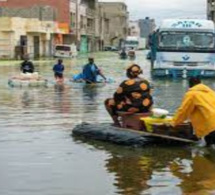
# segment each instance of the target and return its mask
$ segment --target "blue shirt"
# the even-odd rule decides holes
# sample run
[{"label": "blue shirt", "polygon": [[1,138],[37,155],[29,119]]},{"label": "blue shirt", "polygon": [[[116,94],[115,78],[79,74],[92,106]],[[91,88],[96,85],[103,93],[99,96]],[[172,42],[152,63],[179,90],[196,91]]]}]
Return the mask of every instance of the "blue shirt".
[{"label": "blue shirt", "polygon": [[53,71],[56,73],[61,73],[62,74],[64,70],[64,65],[62,64],[56,64],[55,66],[54,64]]},{"label": "blue shirt", "polygon": [[88,64],[84,66],[83,71],[83,79],[93,82],[96,82],[97,75],[99,74],[99,70],[97,66],[94,64]]}]

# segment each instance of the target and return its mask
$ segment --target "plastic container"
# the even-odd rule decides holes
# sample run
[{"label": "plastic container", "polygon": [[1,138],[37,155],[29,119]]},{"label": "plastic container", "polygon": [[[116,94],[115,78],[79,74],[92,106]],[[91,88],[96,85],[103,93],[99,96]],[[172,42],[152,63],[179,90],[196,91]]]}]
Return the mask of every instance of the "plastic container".
[{"label": "plastic container", "polygon": [[157,108],[153,108],[152,111],[153,117],[158,118],[166,118],[169,113],[169,111],[163,109]]},{"label": "plastic container", "polygon": [[148,132],[153,132],[153,125],[156,124],[161,124],[159,125],[166,124],[170,124],[173,120],[173,118],[172,117],[160,118],[147,117],[145,118],[141,118],[140,120],[144,122],[146,129]]}]

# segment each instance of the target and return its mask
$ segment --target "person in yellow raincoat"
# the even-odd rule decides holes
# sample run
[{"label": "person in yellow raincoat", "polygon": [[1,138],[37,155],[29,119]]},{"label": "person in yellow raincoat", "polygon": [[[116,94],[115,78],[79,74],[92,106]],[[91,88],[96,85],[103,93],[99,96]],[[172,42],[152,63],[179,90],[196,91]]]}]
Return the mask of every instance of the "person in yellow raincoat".
[{"label": "person in yellow raincoat", "polygon": [[201,83],[201,80],[197,77],[194,77],[190,78],[189,83],[190,88],[188,92],[186,94],[181,105],[176,114],[173,120],[174,127],[175,126],[179,125],[182,123],[187,120],[190,120],[194,129],[195,133],[198,138],[200,138],[204,137],[208,147],[209,146],[215,143],[215,92],[207,86]]}]

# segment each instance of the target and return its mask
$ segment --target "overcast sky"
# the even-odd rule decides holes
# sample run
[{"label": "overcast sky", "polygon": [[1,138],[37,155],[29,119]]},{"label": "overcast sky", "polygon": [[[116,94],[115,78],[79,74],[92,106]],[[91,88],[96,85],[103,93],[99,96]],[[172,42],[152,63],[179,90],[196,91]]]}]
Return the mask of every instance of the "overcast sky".
[{"label": "overcast sky", "polygon": [[130,13],[130,18],[133,19],[137,19],[144,18],[147,16],[152,17],[150,18],[155,18],[158,24],[159,24],[161,19],[168,18],[206,18],[206,4],[207,0],[99,0],[102,1],[121,1],[125,2],[128,6],[128,9]]}]

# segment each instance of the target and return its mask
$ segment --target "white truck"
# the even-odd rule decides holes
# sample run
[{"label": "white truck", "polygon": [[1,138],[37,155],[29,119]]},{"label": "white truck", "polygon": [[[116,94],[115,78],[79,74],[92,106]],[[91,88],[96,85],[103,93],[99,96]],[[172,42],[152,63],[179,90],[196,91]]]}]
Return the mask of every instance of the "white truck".
[{"label": "white truck", "polygon": [[139,50],[142,50],[146,48],[146,39],[144,38],[139,38],[139,42],[138,47]]},{"label": "white truck", "polygon": [[132,36],[128,36],[125,41],[125,45],[124,45],[126,49],[131,49],[132,48],[136,50],[138,49],[139,42],[138,37]]},{"label": "white truck", "polygon": [[213,22],[208,20],[188,19],[168,19],[163,21],[160,27],[157,35],[157,39],[156,58],[152,72],[154,76],[161,77],[181,77],[186,78],[191,76],[210,77],[215,77],[215,26]]},{"label": "white truck", "polygon": [[132,48],[132,47],[136,50],[141,50],[146,48],[146,39],[144,38],[133,36],[128,36],[126,39],[125,43],[125,47],[128,48]]}]

